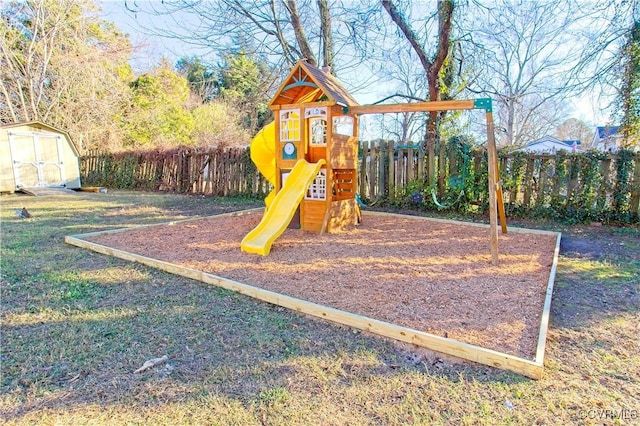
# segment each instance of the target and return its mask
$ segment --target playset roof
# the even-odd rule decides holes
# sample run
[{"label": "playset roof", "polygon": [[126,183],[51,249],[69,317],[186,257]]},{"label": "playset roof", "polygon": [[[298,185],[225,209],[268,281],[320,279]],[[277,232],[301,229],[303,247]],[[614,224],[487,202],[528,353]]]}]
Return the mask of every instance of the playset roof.
[{"label": "playset roof", "polygon": [[360,105],[342,85],[336,77],[304,61],[299,61],[294,67],[278,89],[269,106],[272,107],[276,105],[294,104],[304,102],[315,102],[321,100],[346,107]]}]

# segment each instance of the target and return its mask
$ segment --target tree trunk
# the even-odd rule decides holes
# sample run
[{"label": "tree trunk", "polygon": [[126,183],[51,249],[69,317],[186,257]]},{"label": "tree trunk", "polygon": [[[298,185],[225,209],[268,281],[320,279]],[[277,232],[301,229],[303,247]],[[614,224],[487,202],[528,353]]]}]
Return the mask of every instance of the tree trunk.
[{"label": "tree trunk", "polygon": [[333,42],[331,30],[331,19],[330,12],[327,0],[318,0],[322,38],[323,52],[323,66],[328,68],[333,71],[334,59]]},{"label": "tree trunk", "polygon": [[[406,19],[390,0],[382,0],[382,5],[394,22],[402,32],[418,57],[426,74],[429,88],[429,101],[437,101],[441,99],[440,94],[439,73],[450,51],[450,39],[454,8],[454,2],[450,0],[437,0],[439,29],[438,45],[433,61],[429,60],[428,54],[409,24]],[[435,147],[437,142],[439,131],[440,116],[437,111],[429,112],[429,117],[427,125],[426,140],[429,155],[428,162],[428,183],[433,184],[436,176],[435,163]]]},{"label": "tree trunk", "polygon": [[512,96],[506,101],[507,109],[507,120],[506,127],[507,145],[512,146],[515,140],[515,102]]},{"label": "tree trunk", "polygon": [[302,57],[301,59],[306,59],[306,61],[312,65],[317,66],[317,61],[310,47],[299,16],[296,0],[287,0],[287,6],[291,19],[291,23],[293,27],[297,42],[299,46]]}]

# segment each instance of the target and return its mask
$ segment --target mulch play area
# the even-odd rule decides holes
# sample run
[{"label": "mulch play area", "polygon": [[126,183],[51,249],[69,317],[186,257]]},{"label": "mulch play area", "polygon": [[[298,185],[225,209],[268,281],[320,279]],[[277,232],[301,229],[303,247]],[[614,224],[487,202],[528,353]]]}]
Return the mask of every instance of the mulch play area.
[{"label": "mulch play area", "polygon": [[560,238],[558,233],[510,228],[508,234],[499,234],[499,265],[492,265],[489,241],[489,228],[484,225],[364,211],[361,225],[333,234],[318,234],[289,228],[275,241],[268,257],[244,253],[239,249],[242,238],[259,223],[263,211],[257,210],[124,230],[67,237],[67,242],[96,251],[145,263],[173,272],[227,287],[292,309],[416,344],[453,355],[518,372],[537,379],[541,375],[551,293]]}]

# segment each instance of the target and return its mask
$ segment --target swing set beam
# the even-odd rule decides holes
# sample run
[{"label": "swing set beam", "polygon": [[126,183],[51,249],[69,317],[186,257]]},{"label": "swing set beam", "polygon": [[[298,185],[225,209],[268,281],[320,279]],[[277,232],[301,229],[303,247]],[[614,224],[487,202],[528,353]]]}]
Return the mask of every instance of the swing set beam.
[{"label": "swing set beam", "polygon": [[490,98],[481,98],[473,100],[455,100],[389,104],[368,105],[343,107],[343,113],[362,115],[371,114],[422,112],[461,110],[484,109],[486,114],[488,165],[488,180],[490,216],[490,243],[492,260],[493,264],[498,265],[498,236],[497,225],[499,213],[502,233],[507,233],[506,218],[504,206],[501,181],[499,179],[499,169],[492,111],[492,102]]},{"label": "swing set beam", "polygon": [[489,109],[491,104],[490,99],[483,98],[476,100],[458,100],[442,101],[420,102],[392,104],[362,105],[345,107],[345,112],[362,115],[367,114],[395,113],[416,112],[442,111],[449,110],[465,110],[482,108],[486,109],[485,103],[489,101]]}]

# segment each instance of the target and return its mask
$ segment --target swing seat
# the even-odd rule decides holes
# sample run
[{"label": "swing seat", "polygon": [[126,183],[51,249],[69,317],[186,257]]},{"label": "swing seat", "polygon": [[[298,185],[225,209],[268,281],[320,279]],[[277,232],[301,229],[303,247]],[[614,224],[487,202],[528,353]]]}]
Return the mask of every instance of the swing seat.
[{"label": "swing seat", "polygon": [[438,208],[439,209],[449,209],[451,208],[460,201],[465,194],[463,188],[460,192],[458,196],[451,204],[445,205],[439,202],[437,198],[437,195],[435,189],[432,189],[431,193],[433,202]]},{"label": "swing seat", "polygon": [[449,177],[449,187],[455,190],[455,191],[459,191],[463,189],[464,187],[464,179],[462,176],[458,175],[453,175]]}]

